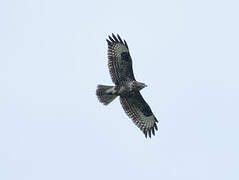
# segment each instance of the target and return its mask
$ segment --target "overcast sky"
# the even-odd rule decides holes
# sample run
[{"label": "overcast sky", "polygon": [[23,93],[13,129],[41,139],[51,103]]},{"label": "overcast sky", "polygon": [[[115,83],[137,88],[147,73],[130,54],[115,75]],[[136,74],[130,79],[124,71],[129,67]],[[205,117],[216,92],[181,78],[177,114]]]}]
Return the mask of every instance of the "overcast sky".
[{"label": "overcast sky", "polygon": [[[230,0],[205,0],[191,1],[187,0],[147,1],[129,0],[114,1],[106,0],[96,1],[67,0],[9,0],[0,2],[0,137],[0,180],[89,180],[93,179],[112,180],[134,179],[141,180],[149,179],[162,180],[226,180],[238,180],[239,154],[239,49],[239,2]],[[159,130],[153,138],[145,139],[144,135],[125,114],[117,99],[106,107],[98,102],[95,94],[96,84],[112,84],[107,66],[107,48],[106,37],[113,32],[120,34],[128,43],[133,61],[134,72],[137,80],[149,85],[141,92],[159,121]]]}]

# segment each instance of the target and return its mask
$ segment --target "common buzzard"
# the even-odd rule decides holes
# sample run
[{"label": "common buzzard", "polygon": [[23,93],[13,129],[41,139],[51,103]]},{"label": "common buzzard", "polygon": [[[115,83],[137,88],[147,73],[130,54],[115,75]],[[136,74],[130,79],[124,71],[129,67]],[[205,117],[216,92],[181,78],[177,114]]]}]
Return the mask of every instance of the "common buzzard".
[{"label": "common buzzard", "polygon": [[143,83],[139,82],[135,79],[132,67],[132,60],[130,55],[128,46],[125,40],[122,40],[120,36],[117,33],[117,38],[113,33],[111,38],[111,35],[106,40],[108,44],[108,67],[110,72],[111,78],[115,86],[98,85],[97,87],[96,94],[100,102],[107,106],[111,102],[118,96],[120,97],[120,101],[123,108],[126,113],[133,121],[138,128],[144,133],[147,139],[147,135],[151,138],[151,134],[155,135],[155,130],[158,130],[156,122],[158,122],[156,118],[153,114],[149,106],[143,98],[139,91],[147,86]]}]

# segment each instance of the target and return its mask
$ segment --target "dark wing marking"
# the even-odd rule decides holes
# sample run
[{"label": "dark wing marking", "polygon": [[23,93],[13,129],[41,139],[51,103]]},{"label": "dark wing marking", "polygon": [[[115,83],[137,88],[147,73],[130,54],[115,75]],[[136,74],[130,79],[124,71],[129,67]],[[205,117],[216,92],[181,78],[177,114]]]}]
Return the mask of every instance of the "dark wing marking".
[{"label": "dark wing marking", "polygon": [[129,51],[128,46],[125,40],[123,41],[118,34],[117,37],[113,34],[112,33],[112,38],[110,35],[108,40],[107,38],[106,40],[108,44],[108,65],[110,73],[112,80],[116,85],[120,85],[121,84],[125,81],[131,80],[135,80],[132,67],[132,60]]},{"label": "dark wing marking", "polygon": [[158,130],[157,124],[156,123],[158,122],[156,118],[153,114],[149,106],[145,101],[139,91],[134,96],[126,97],[128,98],[122,97],[120,97],[120,101],[122,106],[126,113],[133,121],[140,130],[144,133],[146,138],[147,138],[147,134],[151,139],[151,132],[154,136],[155,134],[155,130]]}]

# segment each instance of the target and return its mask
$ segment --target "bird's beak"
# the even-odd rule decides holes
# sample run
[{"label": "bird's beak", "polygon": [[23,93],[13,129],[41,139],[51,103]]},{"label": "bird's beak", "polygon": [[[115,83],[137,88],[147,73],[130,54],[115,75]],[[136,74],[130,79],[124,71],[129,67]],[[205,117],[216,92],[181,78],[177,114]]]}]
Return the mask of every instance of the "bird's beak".
[{"label": "bird's beak", "polygon": [[146,87],[148,86],[145,84],[143,84],[144,89]]}]

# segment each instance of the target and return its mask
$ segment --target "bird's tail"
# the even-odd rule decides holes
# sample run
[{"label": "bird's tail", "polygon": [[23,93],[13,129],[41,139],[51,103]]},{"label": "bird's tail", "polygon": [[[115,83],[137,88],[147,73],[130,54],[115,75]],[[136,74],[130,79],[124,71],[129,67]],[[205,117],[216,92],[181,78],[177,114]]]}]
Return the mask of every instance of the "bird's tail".
[{"label": "bird's tail", "polygon": [[117,96],[117,95],[112,94],[114,86],[98,85],[97,87],[96,94],[99,101],[105,105],[107,105],[113,101]]}]

